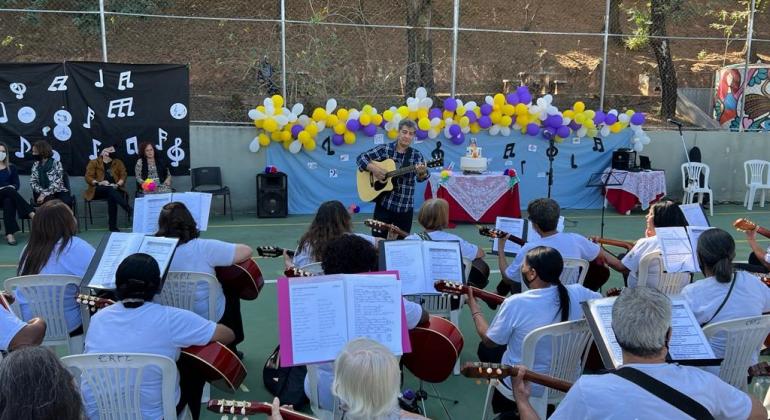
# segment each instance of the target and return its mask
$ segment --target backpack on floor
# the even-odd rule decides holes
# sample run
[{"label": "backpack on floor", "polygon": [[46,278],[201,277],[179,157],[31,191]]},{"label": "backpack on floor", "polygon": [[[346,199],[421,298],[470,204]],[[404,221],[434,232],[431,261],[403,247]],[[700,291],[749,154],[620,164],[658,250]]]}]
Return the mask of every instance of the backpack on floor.
[{"label": "backpack on floor", "polygon": [[280,346],[277,346],[273,353],[269,356],[263,368],[263,381],[264,385],[269,392],[280,399],[281,405],[292,405],[296,410],[300,410],[309,403],[304,391],[304,381],[307,371],[306,366],[280,367],[280,357],[279,352]]}]

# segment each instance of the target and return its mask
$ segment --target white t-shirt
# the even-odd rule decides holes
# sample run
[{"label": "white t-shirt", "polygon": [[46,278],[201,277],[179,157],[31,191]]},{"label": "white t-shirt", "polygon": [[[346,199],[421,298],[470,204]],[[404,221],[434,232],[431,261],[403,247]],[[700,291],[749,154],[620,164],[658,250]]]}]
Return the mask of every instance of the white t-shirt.
[{"label": "white t-shirt", "polygon": [[12,313],[3,307],[0,307],[0,350],[7,351],[11,342],[16,335],[26,324],[25,322],[18,318]]},{"label": "white t-shirt", "polygon": [[[639,273],[638,273],[640,262],[643,256],[651,252],[660,251],[660,245],[656,236],[640,238],[634,246],[624,257],[621,262],[630,271],[627,280],[628,287],[636,287],[638,282]],[[654,288],[658,286],[658,274],[662,271],[660,265],[660,260],[655,260],[650,266],[648,270],[648,274],[646,286]]]},{"label": "white t-shirt", "polygon": [[[555,285],[547,288],[529,290],[522,293],[513,295],[505,299],[491,323],[486,334],[489,339],[497,344],[507,346],[506,350],[502,357],[502,363],[510,365],[520,364],[522,360],[523,344],[525,336],[537,328],[561,322],[561,314],[559,310],[559,300],[558,289]],[[566,285],[570,300],[568,320],[583,319],[583,314],[580,303],[588,300],[602,298],[601,294],[592,291],[578,284]],[[551,354],[550,341],[542,338],[537,344],[534,371],[545,374],[551,362]],[[542,387],[533,385],[532,391],[533,395],[542,395]],[[506,379],[507,383],[510,387],[510,380]]]},{"label": "white t-shirt", "polygon": [[[292,262],[295,267],[300,268],[309,264],[318,262],[313,255],[313,248],[306,244],[302,249],[297,248],[295,251],[295,255],[292,259]],[[370,242],[373,246],[376,245],[376,238],[370,235],[361,233],[352,233]]]},{"label": "white t-shirt", "polygon": [[[193,345],[204,345],[209,343],[213,337],[217,324],[189,311],[148,302],[137,308],[126,308],[119,302],[97,312],[91,319],[85,342],[85,353],[146,353],[165,356],[177,361],[181,349]],[[162,419],[161,378],[159,370],[150,370],[145,372],[141,389],[141,407],[144,419]],[[88,385],[84,381],[80,386],[88,417],[92,420],[98,418],[96,403]],[[177,383],[175,401],[179,401],[180,391]]]},{"label": "white t-shirt", "polygon": [[[215,267],[229,266],[233,264],[236,252],[236,244],[229,243],[217,240],[196,238],[184,244],[177,246],[173,259],[170,264],[169,271],[203,272],[215,276]],[[195,313],[208,319],[208,287],[206,283],[199,282],[196,289],[194,308]],[[217,320],[223,316],[225,307],[225,297],[220,288],[217,298]]]},{"label": "white t-shirt", "polygon": [[[550,419],[641,419],[691,419],[686,414],[635,384],[614,374],[582,375],[563,399]],[[724,382],[714,375],[694,367],[682,366],[675,364],[629,364],[628,366],[637,369],[687,395],[702,405],[717,419],[747,419],[751,411],[752,403],[747,394]]]},{"label": "white t-shirt", "polygon": [[[766,312],[770,311],[770,289],[757,277],[742,271],[736,271],[736,282],[731,293],[724,306],[714,318],[710,320],[724,300],[730,287],[730,283],[720,283],[713,276],[695,282],[684,287],[681,294],[692,310],[697,320],[701,324],[708,322],[712,324],[718,322],[753,316],[759,316]],[[712,337],[711,345],[717,358],[724,357],[726,333],[720,333]],[[756,364],[759,350],[758,348],[753,359]]]},{"label": "white t-shirt", "polygon": [[521,282],[521,274],[520,270],[527,252],[532,249],[539,246],[547,246],[556,249],[560,253],[563,258],[571,258],[582,259],[590,262],[599,256],[601,250],[599,246],[581,235],[574,233],[559,232],[536,241],[529,242],[524,245],[511,264],[507,268],[505,272],[506,276],[516,282]]},{"label": "white t-shirt", "polygon": [[[439,230],[426,233],[432,240],[441,241],[459,241],[461,253],[462,257],[467,258],[471,260],[475,259],[479,249],[477,245],[473,244],[454,234]],[[416,234],[411,234],[404,239],[409,240],[420,240],[421,238]]]},{"label": "white t-shirt", "polygon": [[[61,241],[57,242],[51,255],[39,274],[52,274],[73,275],[82,278],[85,274],[90,263],[95,253],[94,247],[77,236],[71,238],[70,243],[61,253],[57,254]],[[64,310],[68,328],[70,332],[76,329],[82,324],[80,308],[76,301],[79,290],[78,286],[68,286],[64,293]],[[16,292],[16,297],[19,303],[23,320],[28,320],[34,317],[31,309],[26,303],[24,295]]]}]

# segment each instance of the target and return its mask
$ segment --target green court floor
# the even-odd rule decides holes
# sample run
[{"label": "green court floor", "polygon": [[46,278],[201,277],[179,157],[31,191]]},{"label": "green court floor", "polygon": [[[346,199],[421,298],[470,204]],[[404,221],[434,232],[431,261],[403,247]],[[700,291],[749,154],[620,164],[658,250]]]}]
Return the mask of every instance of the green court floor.
[{"label": "green court floor", "polygon": [[[242,303],[246,340],[239,347],[245,354],[245,363],[249,373],[244,385],[248,390],[231,395],[212,389],[212,398],[231,398],[264,401],[272,400],[262,383],[262,368],[266,358],[276,346],[278,340],[275,284],[271,281],[281,275],[283,268],[282,258],[257,260],[267,282],[257,300]],[[228,216],[212,215],[208,231],[203,233],[203,237],[248,244],[252,247],[266,245],[294,248],[298,239],[312,220],[312,216],[295,216],[279,219],[259,219],[253,216],[239,216],[232,222]],[[434,387],[441,395],[459,400],[457,405],[446,405],[453,419],[480,419],[486,386],[460,376],[454,376]],[[716,206],[714,216],[710,218],[711,224],[731,232],[737,243],[737,260],[745,260],[750,250],[743,234],[732,228],[732,222],[738,217],[749,217],[761,225],[770,226],[770,210],[757,207],[751,213],[741,206]],[[608,208],[605,224],[605,237],[633,241],[644,235],[644,213],[638,209],[628,216],[619,215]],[[600,210],[580,211],[567,211],[562,212],[566,219],[565,230],[586,235],[600,235]],[[465,341],[461,361],[474,361],[479,339],[467,310],[462,310],[460,325]],[[28,236],[20,233],[17,237],[20,245],[15,247],[0,245],[0,273],[6,278],[14,276],[18,257]],[[488,239],[479,235],[475,225],[463,224],[450,231],[489,250],[491,243]],[[102,218],[86,232],[81,232],[80,236],[95,246],[106,231],[106,220]],[[434,419],[448,418],[436,400],[430,397],[427,401],[427,415]],[[488,288],[493,288],[500,278],[495,255],[487,255],[486,259],[493,271]],[[367,232],[362,221],[371,215],[355,214],[355,231]],[[614,272],[605,288],[622,286],[622,277]],[[404,387],[414,389],[418,387],[418,381],[407,372]],[[493,312],[481,304],[487,320],[492,320]],[[205,413],[203,419],[221,419],[220,415]],[[431,386],[426,385],[429,392],[433,393]],[[610,248],[614,252],[619,250]]]}]

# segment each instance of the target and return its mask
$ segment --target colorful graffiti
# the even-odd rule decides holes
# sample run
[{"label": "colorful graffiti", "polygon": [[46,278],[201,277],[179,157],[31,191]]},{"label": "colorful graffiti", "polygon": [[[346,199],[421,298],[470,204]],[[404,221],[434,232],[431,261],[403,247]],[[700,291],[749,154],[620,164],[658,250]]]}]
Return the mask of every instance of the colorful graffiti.
[{"label": "colorful graffiti", "polygon": [[[722,68],[717,73],[714,106],[714,116],[722,127],[736,132],[742,124],[744,131],[770,131],[770,79],[767,72],[770,68],[753,65],[749,67],[746,82],[743,78],[743,65],[735,65]],[[741,121],[741,98],[745,94],[744,114]]]}]

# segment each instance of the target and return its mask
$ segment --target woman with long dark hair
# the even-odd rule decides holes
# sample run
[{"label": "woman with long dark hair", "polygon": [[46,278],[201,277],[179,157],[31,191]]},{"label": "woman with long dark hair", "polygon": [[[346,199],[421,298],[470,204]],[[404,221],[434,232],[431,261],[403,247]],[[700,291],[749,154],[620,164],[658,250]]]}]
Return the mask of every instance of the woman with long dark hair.
[{"label": "woman with long dark hair", "polygon": [[53,149],[47,141],[41,140],[34,143],[32,147],[32,155],[35,161],[32,166],[30,176],[30,185],[33,192],[33,197],[38,205],[50,200],[58,199],[72,207],[71,196],[64,182],[64,170],[62,164],[53,158]]},{"label": "woman with long dark hair", "polygon": [[[564,265],[562,255],[554,248],[539,246],[528,251],[524,258],[521,270],[521,281],[530,289],[525,292],[513,295],[505,299],[498,310],[491,324],[487,323],[470,288],[467,303],[471,310],[474,324],[484,346],[490,348],[506,346],[501,361],[508,365],[521,364],[523,358],[522,345],[527,334],[538,328],[556,323],[583,318],[580,302],[603,297],[599,293],[591,291],[579,284],[563,285],[559,279]],[[550,364],[552,355],[549,340],[541,340],[536,347],[535,363],[531,370],[543,373]],[[496,390],[492,402],[495,413],[515,408],[510,390],[510,378],[506,378],[505,383],[508,388],[508,399]],[[533,387],[532,395],[540,395],[543,391],[542,387]]]},{"label": "woman with long dark hair", "polygon": [[[173,191],[171,186],[172,180],[171,173],[162,156],[156,156],[155,149],[151,142],[141,142],[139,146],[139,158],[136,163],[135,168],[135,173],[138,185],[137,192],[150,193],[165,193]],[[151,179],[155,181],[156,187],[154,191],[142,191],[140,185],[147,179]]]},{"label": "woman with long dark hair", "polygon": [[[32,220],[29,242],[22,252],[17,270],[17,275],[56,274],[71,275],[83,277],[96,250],[91,245],[77,236],[77,226],[75,218],[70,208],[60,200],[52,200],[45,203],[38,208],[36,215]],[[64,294],[64,310],[69,330],[72,335],[82,334],[80,309],[75,299],[78,293],[78,286],[68,286]],[[30,320],[33,316],[22,294],[17,293],[17,298],[20,304],[23,320]]]},{"label": "woman with long dark hair", "polygon": [[20,183],[17,169],[9,160],[9,154],[7,145],[0,141],[0,202],[3,208],[3,223],[5,227],[6,235],[6,242],[10,245],[16,245],[17,243],[14,234],[20,230],[16,218],[18,212],[19,217],[25,216],[31,218],[35,215],[34,210],[24,198],[19,193]]}]

